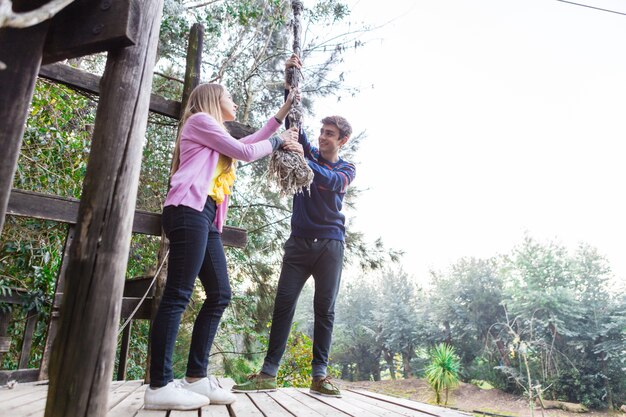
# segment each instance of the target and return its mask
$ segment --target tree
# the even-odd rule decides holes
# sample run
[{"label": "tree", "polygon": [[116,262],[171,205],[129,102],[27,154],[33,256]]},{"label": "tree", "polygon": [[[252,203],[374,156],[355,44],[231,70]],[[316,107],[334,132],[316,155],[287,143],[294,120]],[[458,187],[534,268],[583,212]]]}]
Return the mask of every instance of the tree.
[{"label": "tree", "polygon": [[[527,237],[522,244],[515,248],[510,258],[507,272],[506,303],[515,324],[510,342],[514,346],[524,342],[529,379],[535,379],[537,385],[544,387],[547,395],[581,403],[595,408],[605,406],[612,401],[612,387],[619,387],[624,379],[611,371],[623,358],[623,348],[616,348],[623,339],[623,334],[614,327],[620,320],[620,312],[615,307],[621,294],[612,295],[608,290],[610,270],[606,262],[594,249],[582,244],[572,256],[565,248],[554,243],[541,244]],[[609,375],[615,375],[612,382]]]},{"label": "tree", "polygon": [[459,376],[460,360],[452,346],[442,343],[433,348],[430,355],[431,361],[430,365],[426,368],[426,377],[429,384],[435,392],[437,404],[441,404],[441,394],[445,391],[445,398],[444,405],[447,405],[449,390],[457,386],[459,382]]},{"label": "tree", "polygon": [[[481,375],[484,371],[480,365],[472,364],[482,355],[487,342],[490,338],[490,330],[492,325],[502,320],[504,316],[502,305],[503,296],[502,292],[503,280],[498,261],[494,258],[488,259],[463,258],[452,265],[447,273],[434,273],[430,295],[430,300],[435,322],[444,333],[437,332],[435,328],[431,332],[431,343],[438,343],[442,341],[456,347],[463,367],[468,373],[467,378],[482,379]],[[491,360],[488,365],[493,365]]]},{"label": "tree", "polygon": [[352,380],[380,380],[380,360],[381,350],[377,342],[379,329],[374,314],[377,301],[377,292],[374,286],[364,280],[357,283],[353,283],[342,289],[341,295],[338,299],[337,314],[337,320],[335,324],[332,360],[340,366],[342,378]]},{"label": "tree", "polygon": [[389,361],[389,357],[393,358],[393,352],[400,354],[402,359],[402,366],[404,378],[413,376],[411,361],[415,356],[415,351],[420,341],[418,337],[420,326],[418,322],[418,306],[421,298],[417,288],[410,279],[407,273],[401,270],[387,269],[381,272],[378,284],[380,289],[376,316],[381,328],[380,337],[383,348],[387,353],[387,361],[391,369],[393,365],[393,360]]}]

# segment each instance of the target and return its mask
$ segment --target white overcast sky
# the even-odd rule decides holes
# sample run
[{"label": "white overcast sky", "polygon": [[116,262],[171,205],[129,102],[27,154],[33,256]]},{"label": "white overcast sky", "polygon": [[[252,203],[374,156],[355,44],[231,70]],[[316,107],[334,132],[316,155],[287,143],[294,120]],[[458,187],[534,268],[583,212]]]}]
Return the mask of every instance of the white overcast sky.
[{"label": "white overcast sky", "polygon": [[[347,116],[357,132],[365,130],[368,136],[357,157],[357,178],[353,185],[367,190],[359,200],[357,212],[349,212],[352,228],[363,231],[371,242],[381,236],[387,246],[406,251],[403,267],[422,281],[431,269],[442,270],[464,256],[489,257],[508,252],[523,239],[525,233],[542,242],[553,241],[574,249],[580,241],[593,245],[608,258],[616,274],[626,276],[626,169],[624,145],[626,137],[626,16],[576,6],[553,0],[417,0],[357,1],[348,1],[354,19],[377,25],[392,21],[382,28],[364,36],[367,46],[345,55],[346,82],[363,90],[355,99],[343,99],[338,105],[329,99],[318,103],[315,120],[333,112]],[[626,13],[626,0],[588,0],[581,3]]]}]

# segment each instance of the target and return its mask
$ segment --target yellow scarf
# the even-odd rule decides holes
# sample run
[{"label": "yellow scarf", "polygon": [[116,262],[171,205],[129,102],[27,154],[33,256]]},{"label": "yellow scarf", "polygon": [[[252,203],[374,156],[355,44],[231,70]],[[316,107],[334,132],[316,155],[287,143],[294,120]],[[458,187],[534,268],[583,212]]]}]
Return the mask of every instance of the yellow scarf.
[{"label": "yellow scarf", "polygon": [[235,166],[234,161],[231,165],[229,158],[220,155],[217,166],[214,173],[213,178],[209,186],[209,191],[208,195],[213,198],[218,205],[224,201],[226,195],[231,195],[231,187],[232,187],[236,178]]}]

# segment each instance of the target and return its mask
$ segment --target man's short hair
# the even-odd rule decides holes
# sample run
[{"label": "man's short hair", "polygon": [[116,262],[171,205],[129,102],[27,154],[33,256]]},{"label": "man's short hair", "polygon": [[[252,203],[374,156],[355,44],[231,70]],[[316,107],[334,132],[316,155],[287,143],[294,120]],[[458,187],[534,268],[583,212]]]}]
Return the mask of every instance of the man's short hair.
[{"label": "man's short hair", "polygon": [[340,138],[347,136],[349,137],[352,132],[352,128],[350,124],[343,116],[329,116],[322,119],[321,124],[328,124],[336,126],[339,130]]}]

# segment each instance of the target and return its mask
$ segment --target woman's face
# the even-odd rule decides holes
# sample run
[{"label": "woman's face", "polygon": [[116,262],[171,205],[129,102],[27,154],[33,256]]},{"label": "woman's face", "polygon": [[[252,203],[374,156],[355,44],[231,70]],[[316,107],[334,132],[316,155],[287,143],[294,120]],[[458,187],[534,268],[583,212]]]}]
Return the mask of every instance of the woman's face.
[{"label": "woman's face", "polygon": [[230,94],[227,90],[225,90],[220,99],[220,104],[224,121],[231,121],[235,120],[235,117],[238,106],[234,103]]}]

